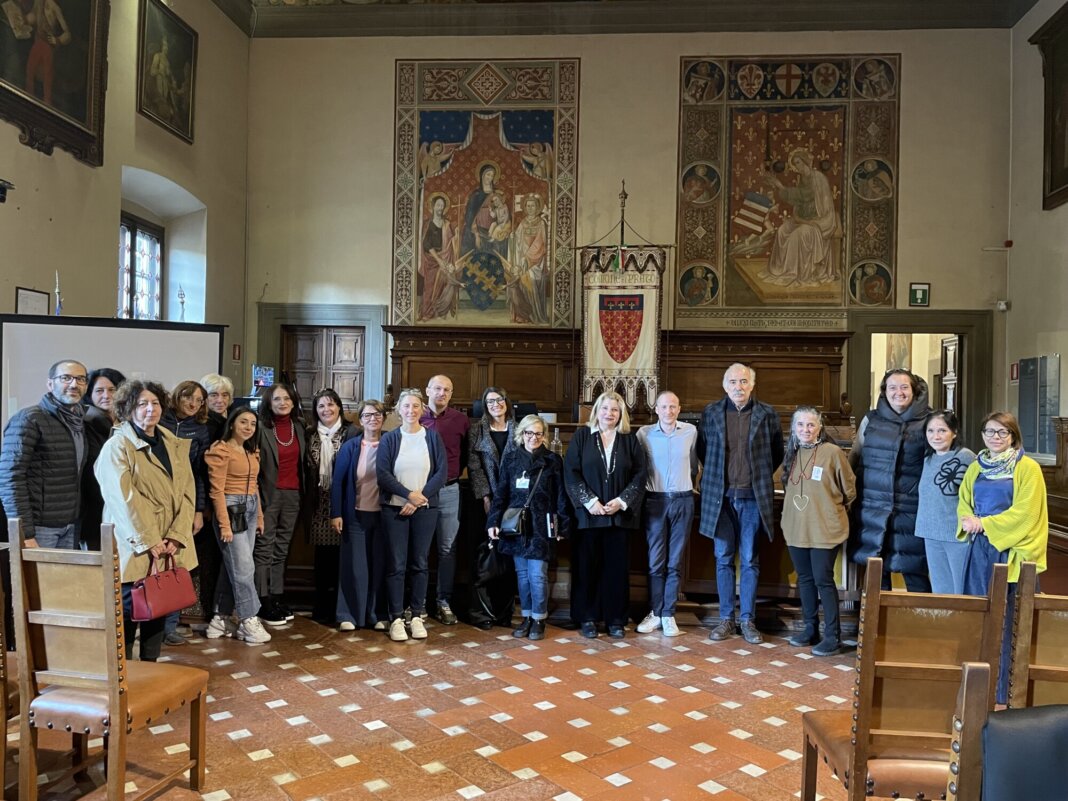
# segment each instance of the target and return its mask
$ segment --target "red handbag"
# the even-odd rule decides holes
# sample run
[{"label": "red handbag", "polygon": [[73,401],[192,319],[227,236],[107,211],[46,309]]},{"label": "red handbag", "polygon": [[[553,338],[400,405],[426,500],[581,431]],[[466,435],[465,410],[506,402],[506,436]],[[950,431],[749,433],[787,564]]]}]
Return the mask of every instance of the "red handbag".
[{"label": "red handbag", "polygon": [[198,600],[189,571],[182,567],[176,567],[173,555],[167,554],[162,561],[166,562],[166,569],[160,570],[158,561],[150,555],[150,569],[145,578],[135,581],[131,590],[132,610],[132,621],[143,622],[159,618],[192,605]]}]

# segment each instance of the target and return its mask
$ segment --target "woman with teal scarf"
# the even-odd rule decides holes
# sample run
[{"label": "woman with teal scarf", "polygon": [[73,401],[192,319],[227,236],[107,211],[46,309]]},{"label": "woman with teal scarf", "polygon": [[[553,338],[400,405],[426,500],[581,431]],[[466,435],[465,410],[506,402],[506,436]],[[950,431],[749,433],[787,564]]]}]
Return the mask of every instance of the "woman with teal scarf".
[{"label": "woman with teal scarf", "polygon": [[1007,412],[993,412],[983,420],[981,430],[985,447],[967,470],[960,488],[958,511],[960,527],[957,537],[969,543],[964,572],[964,595],[987,595],[994,564],[1008,563],[1009,590],[997,691],[997,703],[1006,704],[1007,695],[1009,652],[1016,586],[1022,561],[1034,561],[1039,572],[1045,571],[1048,534],[1048,518],[1045,482],[1038,464],[1023,453],[1021,432],[1015,416]]}]

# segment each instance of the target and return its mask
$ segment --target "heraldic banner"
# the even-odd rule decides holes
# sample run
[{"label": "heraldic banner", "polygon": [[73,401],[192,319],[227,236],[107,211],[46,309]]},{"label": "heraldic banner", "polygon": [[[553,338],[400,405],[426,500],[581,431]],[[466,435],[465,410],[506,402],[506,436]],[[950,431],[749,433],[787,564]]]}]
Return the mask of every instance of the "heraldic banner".
[{"label": "heraldic banner", "polygon": [[582,382],[582,402],[590,402],[601,392],[614,390],[621,393],[630,407],[635,406],[638,386],[643,387],[646,403],[651,406],[658,390],[662,278],[666,265],[667,248],[660,246],[629,247],[607,246],[582,247],[580,253],[583,282],[583,316],[584,360]]}]

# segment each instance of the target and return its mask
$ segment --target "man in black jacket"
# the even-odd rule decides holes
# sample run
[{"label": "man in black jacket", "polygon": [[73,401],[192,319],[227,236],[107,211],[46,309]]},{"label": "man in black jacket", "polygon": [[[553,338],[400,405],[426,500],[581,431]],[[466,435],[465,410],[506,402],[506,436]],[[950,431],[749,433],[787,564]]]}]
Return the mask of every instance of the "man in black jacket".
[{"label": "man in black jacket", "polygon": [[88,377],[85,365],[73,360],[62,360],[51,366],[47,383],[48,391],[38,404],[19,410],[8,422],[0,449],[0,501],[8,518],[20,518],[23,532],[28,546],[76,548],[81,507],[81,474],[87,463],[88,449],[81,400],[86,390]]}]

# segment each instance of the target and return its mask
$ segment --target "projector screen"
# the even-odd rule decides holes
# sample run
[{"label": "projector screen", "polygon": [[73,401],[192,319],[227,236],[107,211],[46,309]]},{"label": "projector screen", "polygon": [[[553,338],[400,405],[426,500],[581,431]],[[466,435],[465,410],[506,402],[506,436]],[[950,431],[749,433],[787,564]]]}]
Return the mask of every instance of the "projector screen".
[{"label": "projector screen", "polygon": [[72,359],[82,362],[90,370],[101,367],[114,367],[127,377],[159,381],[169,392],[182,380],[199,380],[204,374],[221,372],[224,326],[77,317],[51,317],[7,314],[0,317],[0,426],[6,426],[8,418],[20,409],[38,402],[47,389],[48,368],[59,359]]}]

